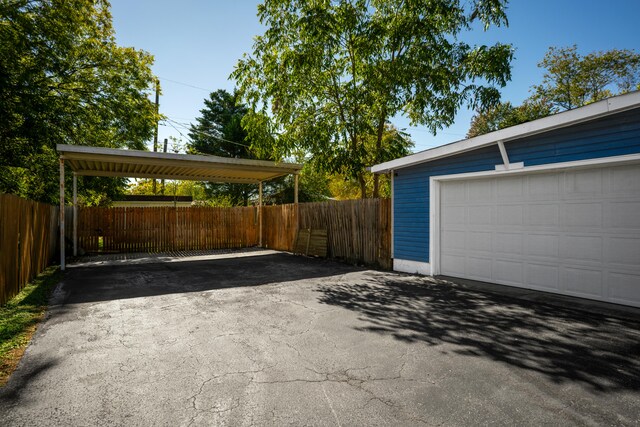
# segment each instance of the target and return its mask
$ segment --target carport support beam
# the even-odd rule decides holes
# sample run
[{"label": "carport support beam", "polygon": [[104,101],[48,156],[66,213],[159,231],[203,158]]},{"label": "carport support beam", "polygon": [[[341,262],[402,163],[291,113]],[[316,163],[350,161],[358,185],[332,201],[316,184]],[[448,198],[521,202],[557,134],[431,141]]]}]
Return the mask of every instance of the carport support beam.
[{"label": "carport support beam", "polygon": [[261,180],[259,183],[259,202],[258,206],[259,226],[259,247],[263,247],[263,223],[262,225],[263,219],[262,211],[263,197],[263,184]]},{"label": "carport support beam", "polygon": [[60,234],[60,265],[61,271],[65,271],[65,187],[64,164],[64,159],[60,157],[60,202],[59,222]]},{"label": "carport support beam", "polygon": [[78,220],[77,215],[78,217],[77,196],[77,176],[75,172],[73,174],[73,253],[74,257],[77,256],[77,230]]},{"label": "carport support beam", "polygon": [[297,204],[298,204],[298,198],[299,180],[299,175],[296,173],[294,176],[294,203]]}]

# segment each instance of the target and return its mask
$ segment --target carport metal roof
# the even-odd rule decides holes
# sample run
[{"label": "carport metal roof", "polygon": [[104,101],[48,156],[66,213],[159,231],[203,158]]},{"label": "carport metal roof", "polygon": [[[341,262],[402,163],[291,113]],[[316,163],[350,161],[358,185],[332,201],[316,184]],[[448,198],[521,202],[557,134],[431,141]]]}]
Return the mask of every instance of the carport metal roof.
[{"label": "carport metal roof", "polygon": [[73,254],[77,255],[77,175],[92,176],[188,180],[229,183],[259,184],[259,203],[258,207],[259,223],[259,243],[262,247],[262,182],[286,175],[294,174],[294,203],[298,204],[298,173],[303,168],[300,164],[200,155],[165,153],[58,144],[56,149],[60,154],[60,245],[61,269],[65,270],[65,215],[64,206],[65,195],[64,184],[65,164],[73,171]]},{"label": "carport metal roof", "polygon": [[302,168],[301,164],[283,163],[267,161],[220,157],[216,156],[163,153],[134,150],[127,150],[59,144],[56,149],[68,167],[78,175],[167,179],[205,181],[227,183],[240,183],[255,184],[289,174],[297,174]]}]

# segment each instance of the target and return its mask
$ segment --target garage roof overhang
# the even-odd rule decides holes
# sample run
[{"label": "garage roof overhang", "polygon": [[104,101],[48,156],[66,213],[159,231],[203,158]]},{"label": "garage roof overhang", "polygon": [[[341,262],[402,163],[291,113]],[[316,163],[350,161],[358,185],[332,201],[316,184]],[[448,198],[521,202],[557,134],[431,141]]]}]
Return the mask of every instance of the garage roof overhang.
[{"label": "garage roof overhang", "polygon": [[127,150],[59,144],[57,148],[61,158],[70,169],[78,175],[103,176],[137,178],[149,178],[202,181],[226,183],[239,183],[254,184],[291,174],[298,174],[303,166],[299,164],[221,157],[215,156],[149,152],[136,150]]},{"label": "garage roof overhang", "polygon": [[419,152],[411,155],[376,165],[371,167],[372,173],[387,173],[394,170],[432,161],[493,145],[498,144],[503,152],[504,143],[511,141],[565,127],[593,120],[613,114],[640,107],[640,90],[627,94],[613,97],[578,108],[570,110],[539,119],[471,138],[455,142]]}]

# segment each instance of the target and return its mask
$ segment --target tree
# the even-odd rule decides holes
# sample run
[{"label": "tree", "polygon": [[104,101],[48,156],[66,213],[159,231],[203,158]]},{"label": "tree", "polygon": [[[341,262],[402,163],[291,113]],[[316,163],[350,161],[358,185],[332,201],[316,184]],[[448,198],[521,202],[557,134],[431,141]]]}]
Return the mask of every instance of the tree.
[{"label": "tree", "polygon": [[[274,136],[271,138],[256,138],[253,143],[279,157],[286,157],[299,148],[310,151],[316,163],[328,172],[341,174],[359,183],[362,197],[366,196],[365,167],[390,159],[384,154],[398,151],[384,148],[384,130],[390,119],[399,114],[408,116],[412,123],[425,125],[433,132],[451,124],[461,105],[474,107],[490,105],[499,101],[499,92],[493,85],[503,86],[510,77],[511,47],[507,45],[471,46],[458,38],[478,21],[486,28],[506,23],[506,0],[438,0],[427,2],[406,2],[402,0],[346,0],[339,2],[328,0],[268,0],[258,6],[259,19],[268,30],[256,38],[253,54],[243,56],[232,75],[238,82],[240,92],[251,108],[243,123],[251,133]],[[372,153],[368,153],[366,146],[371,137],[374,141]],[[377,197],[379,191],[376,177],[372,196]]]},{"label": "tree", "polygon": [[583,56],[578,53],[578,48],[575,46],[562,48],[550,47],[544,58],[538,65],[546,70],[541,84],[533,87],[534,99],[544,99],[551,103],[556,111],[566,110],[578,107],[607,98],[616,94],[626,93],[633,90],[640,84],[640,55],[630,50],[622,50],[614,49],[604,52],[593,52]]},{"label": "tree", "polygon": [[[246,106],[239,102],[238,95],[235,91],[231,94],[225,90],[219,90],[211,93],[209,99],[204,99],[205,107],[200,110],[201,116],[196,119],[197,124],[191,126],[189,137],[192,141],[187,144],[187,152],[193,154],[208,154],[225,157],[252,159],[256,157],[250,148],[250,142],[246,132],[242,127],[241,122],[248,110]],[[241,205],[248,205],[251,197],[257,190],[254,184],[217,183],[206,183],[208,197],[218,198],[222,197],[234,206]]]},{"label": "tree", "polygon": [[[0,191],[12,192],[33,199],[54,203],[58,201],[58,168],[55,144],[60,143],[143,149],[145,140],[151,137],[157,117],[154,107],[147,95],[155,79],[151,71],[152,57],[143,51],[117,46],[107,0],[18,0],[0,2]],[[81,179],[79,183],[80,191],[106,191],[107,197],[121,192],[127,183],[121,179]]]},{"label": "tree", "polygon": [[579,107],[616,95],[640,89],[640,55],[630,50],[612,50],[604,52],[593,52],[585,56],[580,56],[575,45],[567,48],[551,47],[538,65],[546,69],[542,84],[532,86],[533,95],[524,101],[522,105],[515,107],[509,102],[502,103],[484,110],[480,110],[473,116],[467,137],[475,136],[544,117],[561,111]]},{"label": "tree", "polygon": [[482,112],[476,112],[472,118],[470,128],[466,136],[468,138],[499,130],[508,127],[545,117],[553,113],[552,105],[543,100],[537,101],[529,99],[519,106],[514,106],[509,102],[501,103]]}]

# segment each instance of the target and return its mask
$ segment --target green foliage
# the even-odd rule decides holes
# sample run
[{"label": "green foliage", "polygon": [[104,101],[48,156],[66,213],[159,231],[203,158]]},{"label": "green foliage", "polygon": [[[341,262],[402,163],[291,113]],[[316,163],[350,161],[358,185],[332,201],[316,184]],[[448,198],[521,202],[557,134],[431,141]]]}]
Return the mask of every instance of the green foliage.
[{"label": "green foliage", "polygon": [[[406,153],[408,147],[384,147],[388,143],[396,143],[404,140],[382,138],[389,119],[401,113],[409,117],[412,123],[425,125],[434,132],[453,123],[456,112],[463,105],[474,107],[492,105],[500,99],[495,85],[504,86],[510,75],[511,46],[471,46],[457,38],[461,33],[470,29],[476,19],[485,26],[506,24],[505,0],[406,2],[402,0],[353,0],[338,2],[327,0],[269,0],[258,6],[260,22],[268,28],[263,35],[256,37],[253,54],[243,56],[232,75],[238,82],[241,93],[253,110],[243,121],[250,134],[258,136],[251,142],[277,158],[287,157],[299,149],[311,151],[314,163],[327,172],[340,174],[360,184],[362,197],[366,196],[365,169],[373,163],[389,160],[398,153]],[[373,147],[367,147],[372,137],[374,141]],[[374,198],[379,189],[374,185]]]},{"label": "green foliage", "polygon": [[[165,180],[165,195],[187,196],[191,196],[195,202],[198,200],[203,201],[207,199],[204,184],[196,181],[187,181]],[[153,195],[153,179],[137,179],[135,182],[129,183],[127,190],[127,194],[138,195]]]},{"label": "green foliage", "polygon": [[27,345],[38,323],[44,314],[51,292],[60,279],[62,274],[58,267],[50,267],[38,276],[17,295],[0,308],[0,385],[4,384],[12,370],[18,362],[15,351]]},{"label": "green foliage", "polygon": [[521,106],[514,106],[509,102],[501,103],[482,112],[477,112],[472,118],[471,125],[466,137],[469,138],[541,118],[552,114],[553,109],[550,104],[543,101],[537,101],[529,99],[524,102]]},{"label": "green foliage", "polygon": [[546,70],[541,84],[533,87],[535,99],[543,99],[552,104],[556,111],[571,109],[589,104],[617,94],[627,93],[640,85],[640,55],[630,50],[622,50],[614,49],[603,52],[593,52],[583,56],[578,53],[578,48],[575,46],[562,48],[551,47],[539,65]]},{"label": "green foliage", "polygon": [[[223,89],[211,93],[209,99],[205,99],[205,108],[200,110],[201,116],[197,118],[197,124],[191,126],[189,134],[191,141],[187,145],[187,152],[193,154],[208,154],[225,157],[252,159],[256,157],[250,148],[250,143],[247,133],[242,127],[241,122],[248,110],[244,105],[239,102],[237,93],[231,94]],[[252,184],[219,183],[206,183],[206,190],[208,198],[215,200],[220,199],[223,204],[229,203],[233,206],[242,205],[248,205],[250,198],[257,194],[257,186]]]},{"label": "green foliage", "polygon": [[585,56],[580,56],[576,45],[566,48],[551,47],[538,66],[546,69],[542,84],[532,86],[533,95],[520,106],[515,107],[508,101],[478,112],[473,116],[467,137],[472,137],[547,116],[565,110],[579,107],[616,95],[640,89],[640,55],[632,51],[614,49],[604,52],[593,52]]},{"label": "green foliage", "polygon": [[[17,0],[0,2],[0,191],[12,192],[32,199],[54,203],[58,201],[58,168],[55,144],[60,143],[143,149],[145,140],[151,137],[157,115],[147,96],[154,80],[151,70],[152,56],[144,52],[116,45],[108,0]],[[115,187],[123,188],[124,181],[112,180]]]}]

